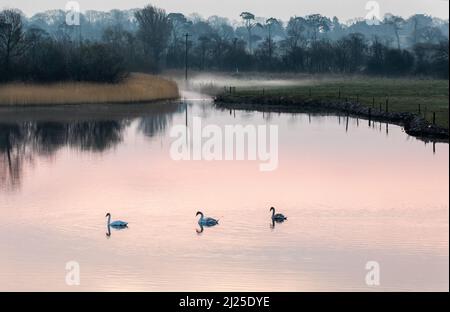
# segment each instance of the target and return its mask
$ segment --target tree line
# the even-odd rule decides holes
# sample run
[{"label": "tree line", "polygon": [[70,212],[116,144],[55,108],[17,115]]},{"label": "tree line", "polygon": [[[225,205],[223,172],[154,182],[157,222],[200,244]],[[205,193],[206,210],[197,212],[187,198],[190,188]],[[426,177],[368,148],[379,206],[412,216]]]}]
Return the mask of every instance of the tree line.
[{"label": "tree line", "polygon": [[[447,28],[430,17],[418,14],[406,20],[398,16],[386,15],[382,21],[357,21],[350,26],[340,23],[337,18],[330,19],[318,14],[291,18],[286,24],[273,17],[265,19],[258,18],[250,12],[242,12],[239,17],[241,21],[239,25],[232,25],[228,19],[214,16],[206,20],[198,16],[187,17],[180,13],[168,13],[151,5],[132,12],[132,18],[120,18],[120,11],[116,11],[116,18],[101,29],[101,35],[89,36],[82,30],[84,20],[80,26],[69,26],[62,22],[56,30],[45,29],[45,23],[31,23],[17,10],[5,10],[0,12],[0,81],[22,80],[47,82],[64,80],[114,82],[120,81],[131,71],[157,72],[162,70],[184,68],[186,60],[186,47],[189,67],[201,71],[256,71],[275,72],[369,74],[374,75],[415,75],[448,78],[448,33],[442,30]],[[91,33],[93,28],[86,27]]]}]

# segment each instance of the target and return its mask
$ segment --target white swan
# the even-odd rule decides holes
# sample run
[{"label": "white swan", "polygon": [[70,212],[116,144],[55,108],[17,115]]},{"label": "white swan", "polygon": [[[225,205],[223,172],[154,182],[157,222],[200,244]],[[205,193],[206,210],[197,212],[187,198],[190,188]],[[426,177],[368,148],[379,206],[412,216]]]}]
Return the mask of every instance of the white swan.
[{"label": "white swan", "polygon": [[208,217],[204,217],[204,215],[202,212],[198,211],[196,215],[196,216],[200,215],[200,218],[198,222],[200,226],[213,226],[217,225],[219,220],[217,220],[213,218]]},{"label": "white swan", "polygon": [[276,222],[282,222],[288,219],[286,218],[288,217],[286,217],[282,214],[278,213],[277,215],[275,212],[275,208],[273,207],[271,207],[270,210],[272,213],[272,220]]},{"label": "white swan", "polygon": [[108,217],[108,227],[117,228],[115,229],[126,228],[128,225],[128,223],[123,221],[118,220],[118,221],[111,222],[111,214],[109,213],[107,213],[105,217]]}]

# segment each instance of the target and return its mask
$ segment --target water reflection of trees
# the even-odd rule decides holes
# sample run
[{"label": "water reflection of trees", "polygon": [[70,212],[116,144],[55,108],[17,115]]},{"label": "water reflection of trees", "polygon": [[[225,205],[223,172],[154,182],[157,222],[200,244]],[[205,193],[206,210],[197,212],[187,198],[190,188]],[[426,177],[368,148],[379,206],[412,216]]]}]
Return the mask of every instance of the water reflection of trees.
[{"label": "water reflection of trees", "polygon": [[[176,102],[168,103],[153,103],[146,105],[127,105],[126,107],[114,106],[105,111],[101,106],[98,111],[90,109],[86,112],[78,108],[72,112],[70,108],[66,108],[61,116],[59,110],[52,110],[48,112],[36,112],[37,115],[44,114],[42,118],[50,117],[57,121],[10,121],[4,118],[5,122],[0,122],[0,188],[15,189],[20,185],[20,180],[26,167],[34,164],[35,159],[40,156],[53,156],[60,148],[68,146],[82,151],[95,152],[102,152],[112,148],[122,142],[125,130],[133,120],[137,120],[138,128],[144,135],[151,137],[164,131],[171,122],[173,114],[185,112],[185,107]],[[68,121],[64,119],[71,114],[75,117],[79,115],[81,119]],[[11,120],[22,117],[13,115]],[[64,121],[58,120],[60,115]]]},{"label": "water reflection of trees", "polygon": [[0,186],[15,189],[20,185],[20,178],[26,165],[33,163],[36,156],[48,156],[53,154],[62,147],[67,146],[94,152],[102,152],[114,146],[122,141],[123,130],[130,122],[125,121],[94,121],[72,122],[27,122],[7,124],[0,124]]},{"label": "water reflection of trees", "polygon": [[0,186],[6,185],[12,188],[18,187],[23,169],[23,163],[28,160],[32,160],[32,152],[31,154],[26,146],[21,144],[24,140],[24,132],[22,128],[29,126],[25,123],[23,127],[14,124],[12,125],[6,125],[0,124]]},{"label": "water reflection of trees", "polygon": [[148,137],[152,137],[160,133],[162,133],[171,122],[174,115],[174,113],[183,113],[187,110],[185,105],[176,105],[178,106],[169,105],[164,109],[160,109],[158,114],[154,114],[150,115],[140,118],[138,126],[138,130]]}]

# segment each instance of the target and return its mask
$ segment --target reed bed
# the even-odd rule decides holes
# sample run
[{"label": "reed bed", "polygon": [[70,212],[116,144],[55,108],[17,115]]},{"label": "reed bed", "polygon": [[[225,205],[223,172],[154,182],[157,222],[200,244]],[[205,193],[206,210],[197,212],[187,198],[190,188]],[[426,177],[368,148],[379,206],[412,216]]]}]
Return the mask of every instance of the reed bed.
[{"label": "reed bed", "polygon": [[173,81],[156,76],[138,73],[133,73],[121,83],[113,84],[94,83],[84,82],[64,82],[48,84],[20,83],[11,83],[0,85],[0,105],[5,106],[11,106],[73,104],[112,103],[129,103],[150,102],[154,101],[175,99],[179,97],[179,92],[177,84]]}]

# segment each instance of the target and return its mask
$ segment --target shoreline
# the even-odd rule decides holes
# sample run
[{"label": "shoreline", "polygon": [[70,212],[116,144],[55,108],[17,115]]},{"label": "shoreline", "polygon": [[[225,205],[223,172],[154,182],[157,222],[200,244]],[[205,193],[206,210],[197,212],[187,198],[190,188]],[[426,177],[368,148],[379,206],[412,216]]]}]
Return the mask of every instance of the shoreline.
[{"label": "shoreline", "polygon": [[31,121],[66,121],[81,120],[85,121],[92,120],[103,120],[124,119],[150,116],[155,113],[169,113],[176,112],[178,108],[178,101],[174,100],[156,100],[152,101],[147,101],[143,103],[115,103],[111,104],[107,103],[75,104],[44,105],[12,106],[0,106],[0,123],[7,124],[13,124],[18,122]]},{"label": "shoreline", "polygon": [[277,96],[265,95],[243,96],[228,94],[221,94],[214,98],[215,105],[220,108],[229,109],[248,110],[270,112],[297,113],[313,112],[334,113],[343,113],[349,116],[360,117],[368,120],[384,122],[401,126],[407,134],[426,142],[431,141],[449,143],[449,130],[429,122],[422,117],[412,113],[406,112],[388,112],[373,108],[368,107],[351,101],[343,101],[341,102],[329,100],[305,99],[301,99],[291,96]]}]

